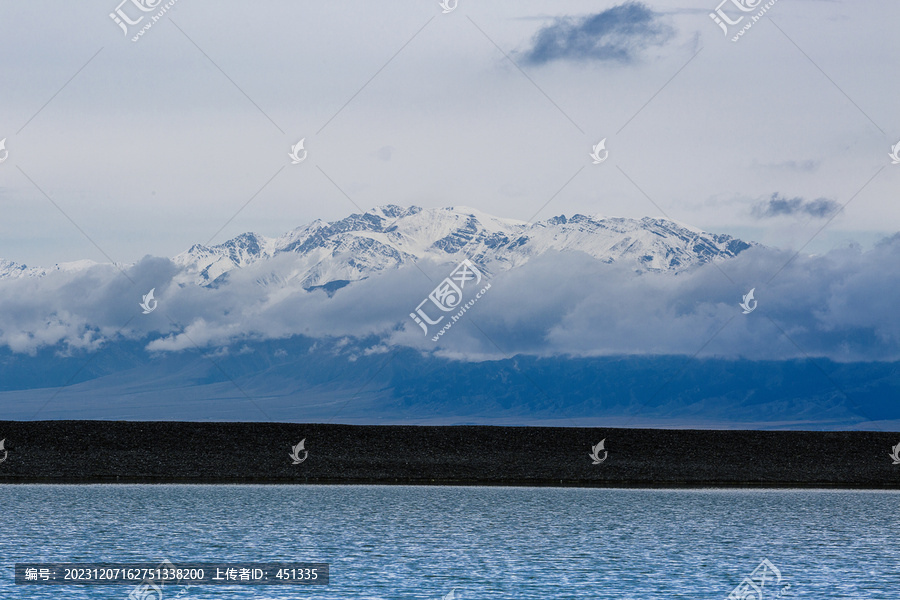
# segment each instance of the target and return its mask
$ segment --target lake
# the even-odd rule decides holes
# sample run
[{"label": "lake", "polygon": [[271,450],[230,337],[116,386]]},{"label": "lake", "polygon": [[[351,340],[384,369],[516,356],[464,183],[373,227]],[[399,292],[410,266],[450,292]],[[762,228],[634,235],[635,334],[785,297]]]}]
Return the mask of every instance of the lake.
[{"label": "lake", "polygon": [[13,564],[33,562],[320,562],[331,564],[328,586],[164,586],[164,598],[197,599],[440,599],[451,593],[455,599],[724,599],[747,578],[759,584],[758,567],[765,558],[777,573],[769,569],[767,582],[742,598],[839,598],[896,600],[900,595],[900,492],[827,490],[673,490],[570,488],[270,485],[0,485],[0,550],[3,566],[0,597],[14,599],[127,598],[133,586],[68,586],[14,585]]}]

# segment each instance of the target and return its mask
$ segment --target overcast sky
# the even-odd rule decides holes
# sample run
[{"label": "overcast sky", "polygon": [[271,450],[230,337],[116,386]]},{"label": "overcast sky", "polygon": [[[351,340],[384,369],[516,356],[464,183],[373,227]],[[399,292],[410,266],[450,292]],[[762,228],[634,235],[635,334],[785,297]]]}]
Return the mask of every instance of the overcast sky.
[{"label": "overcast sky", "polygon": [[[218,243],[247,230],[273,236],[318,218],[332,221],[379,204],[469,205],[491,214],[526,220],[578,213],[634,217],[659,216],[779,247],[821,252],[854,240],[869,248],[879,238],[900,231],[900,169],[887,155],[900,140],[900,54],[897,42],[900,1],[844,2],[780,0],[735,43],[708,17],[718,2],[503,2],[462,0],[446,15],[433,0],[381,2],[264,2],[180,0],[135,43],[130,38],[148,18],[125,34],[110,17],[119,0],[73,2],[0,2],[0,36],[2,40],[0,134],[10,155],[0,166],[0,257],[33,266],[82,259],[134,262],[146,255],[172,256],[197,243]],[[594,165],[588,152],[604,137],[610,158]],[[307,160],[291,165],[290,147],[304,137]],[[133,19],[142,13],[128,0],[120,9]],[[740,14],[729,1],[722,9],[733,18]]]}]

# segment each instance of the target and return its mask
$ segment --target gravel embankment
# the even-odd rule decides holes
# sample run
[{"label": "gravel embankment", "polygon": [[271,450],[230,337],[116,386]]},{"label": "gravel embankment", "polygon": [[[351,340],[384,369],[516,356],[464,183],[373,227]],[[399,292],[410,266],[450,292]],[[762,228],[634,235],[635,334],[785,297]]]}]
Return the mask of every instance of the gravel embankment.
[{"label": "gravel embankment", "polygon": [[[7,459],[0,464],[0,483],[21,482],[89,483],[93,482],[450,484],[469,485],[610,486],[736,486],[900,488],[900,465],[893,465],[889,453],[900,440],[900,432],[789,432],[584,428],[458,426],[363,426],[318,424],[77,421],[0,421],[0,439],[6,439]],[[589,455],[591,447],[605,438],[607,460],[595,466]],[[301,464],[292,464],[291,449],[304,438],[308,457]]]}]

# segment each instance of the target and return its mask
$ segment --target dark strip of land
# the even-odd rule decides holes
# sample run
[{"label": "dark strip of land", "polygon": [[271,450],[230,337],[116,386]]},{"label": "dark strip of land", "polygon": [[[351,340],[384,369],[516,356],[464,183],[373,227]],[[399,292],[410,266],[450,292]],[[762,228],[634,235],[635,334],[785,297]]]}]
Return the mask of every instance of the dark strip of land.
[{"label": "dark strip of land", "polygon": [[[275,483],[487,485],[626,487],[823,487],[900,489],[900,465],[894,465],[889,453],[900,440],[900,432],[818,432],[466,426],[365,426],[322,424],[178,422],[71,421],[0,421],[0,440],[5,438],[6,460],[0,463],[0,483]],[[591,448],[605,438],[605,450],[598,453],[604,462],[592,465]],[[293,465],[292,448],[305,438],[305,450],[298,453],[303,462]]]}]

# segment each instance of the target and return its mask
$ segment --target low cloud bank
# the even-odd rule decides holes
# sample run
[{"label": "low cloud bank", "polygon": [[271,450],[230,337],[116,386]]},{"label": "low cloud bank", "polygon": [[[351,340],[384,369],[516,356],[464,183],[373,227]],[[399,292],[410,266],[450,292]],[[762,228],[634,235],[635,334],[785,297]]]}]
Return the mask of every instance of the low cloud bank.
[{"label": "low cloud bank", "polygon": [[[42,347],[92,351],[119,340],[146,340],[150,352],[173,352],[192,348],[215,349],[245,340],[282,338],[298,334],[315,338],[375,340],[371,352],[386,352],[401,345],[465,360],[479,360],[525,354],[544,356],[574,356],[679,354],[773,360],[822,355],[836,361],[900,360],[900,321],[894,303],[900,283],[900,233],[865,252],[850,247],[814,257],[792,257],[791,253],[756,247],[731,260],[680,274],[638,274],[624,265],[606,265],[579,253],[545,254],[518,268],[489,276],[491,287],[437,343],[431,340],[439,325],[426,334],[409,316],[455,265],[425,264],[377,274],[339,289],[331,296],[320,290],[309,292],[275,274],[288,273],[292,256],[286,255],[229,274],[229,281],[215,289],[173,283],[179,269],[167,259],[145,258],[127,272],[134,283],[110,266],[97,266],[78,273],[54,273],[42,278],[0,281],[0,343],[15,352],[32,354]],[[752,313],[743,315],[739,302],[752,287],[757,305]],[[138,303],[154,287],[157,309],[145,315]]]}]

